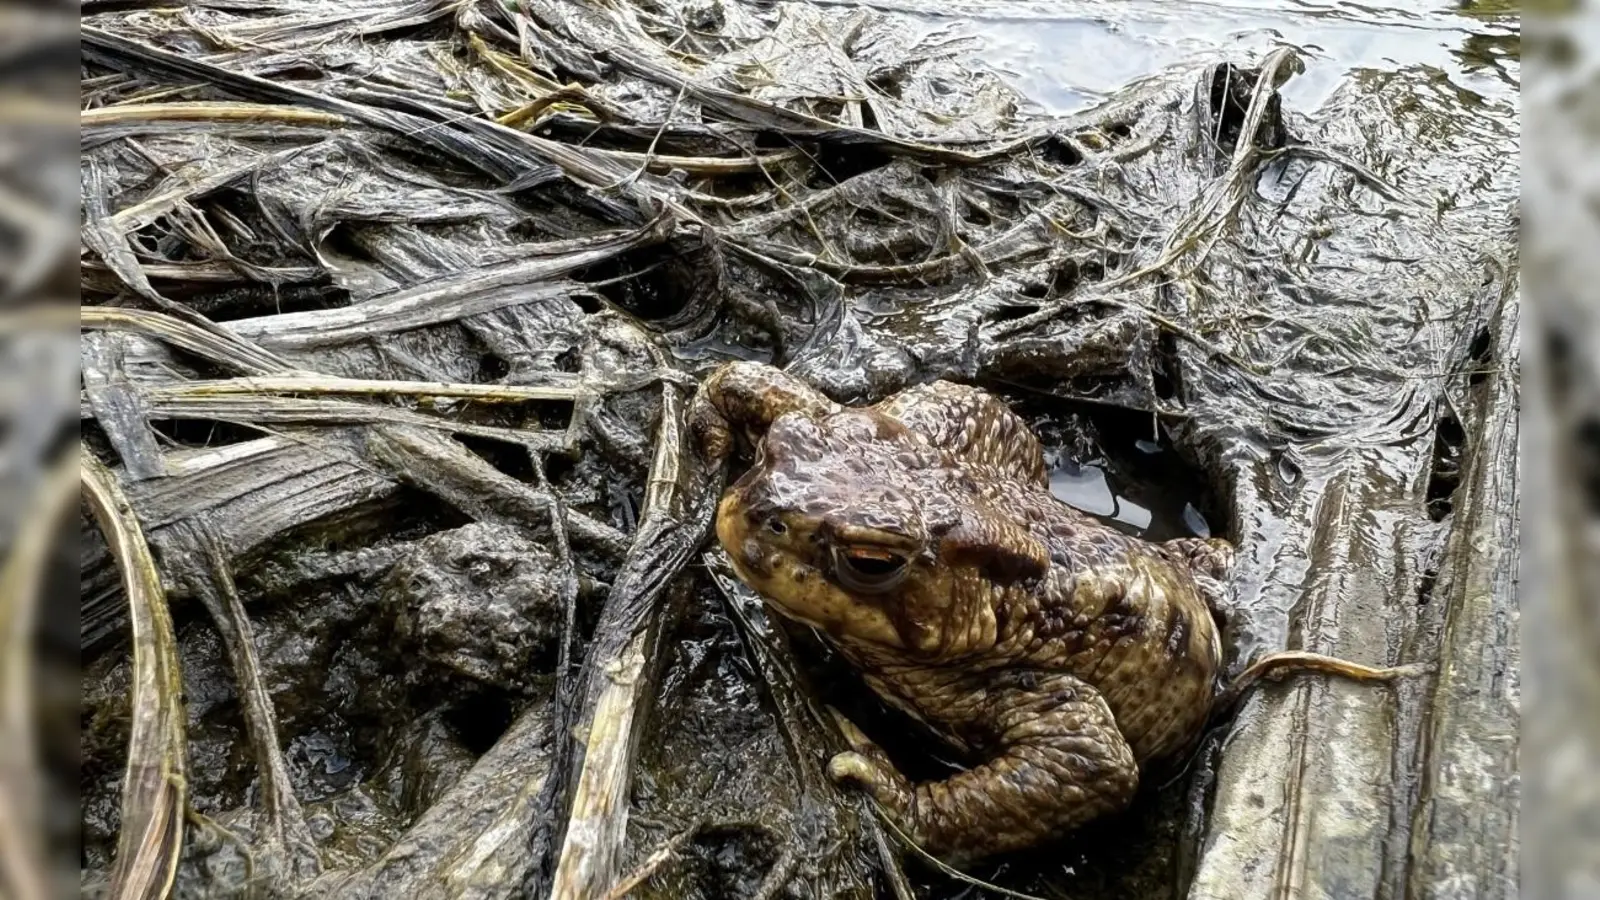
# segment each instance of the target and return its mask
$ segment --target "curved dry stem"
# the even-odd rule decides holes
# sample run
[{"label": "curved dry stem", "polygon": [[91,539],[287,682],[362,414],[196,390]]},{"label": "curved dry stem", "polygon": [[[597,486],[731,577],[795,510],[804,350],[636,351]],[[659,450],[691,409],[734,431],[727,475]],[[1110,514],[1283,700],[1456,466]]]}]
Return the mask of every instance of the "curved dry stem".
[{"label": "curved dry stem", "polygon": [[1294,650],[1270,653],[1252,663],[1228,685],[1215,704],[1217,714],[1225,713],[1263,680],[1280,680],[1297,674],[1319,674],[1359,682],[1380,683],[1429,674],[1432,670],[1425,664],[1409,664],[1391,667],[1373,667],[1318,653]]},{"label": "curved dry stem", "polygon": [[40,823],[40,772],[36,753],[32,678],[34,626],[50,541],[62,516],[70,509],[76,477],[76,458],[68,457],[48,474],[0,572],[0,889],[0,895],[25,900],[41,900],[50,895],[39,839]]},{"label": "curved dry stem", "polygon": [[112,473],[85,448],[80,448],[81,480],[85,499],[120,570],[129,605],[133,652],[131,695],[131,729],[117,849],[110,877],[110,896],[116,900],[165,897],[171,889],[181,848],[186,791],[185,727],[176,641],[161,579],[138,521]]},{"label": "curved dry stem", "polygon": [[[1174,274],[1176,279],[1185,278],[1201,265],[1210,251],[1231,224],[1248,195],[1250,180],[1268,152],[1255,140],[1270,113],[1269,101],[1300,63],[1297,55],[1289,48],[1279,48],[1263,59],[1240,131],[1241,136],[1226,169],[1170,229],[1154,261],[1099,284],[1101,292],[1119,288],[1176,268],[1181,259],[1190,258],[1186,271]],[[993,328],[992,335],[996,339],[1022,333],[1055,319],[1082,298],[1070,296],[1040,307],[1037,311]],[[1151,310],[1140,309],[1156,323],[1209,352],[1240,366],[1242,361]]]},{"label": "curved dry stem", "polygon": [[602,900],[621,900],[642,884],[647,881],[664,865],[675,857],[681,850],[702,828],[703,822],[698,822],[667,840],[631,873],[607,892]]},{"label": "curved dry stem", "polygon": [[839,736],[838,718],[823,708],[815,695],[798,689],[799,680],[789,648],[779,648],[781,630],[765,633],[752,622],[735,593],[749,590],[733,574],[723,551],[708,552],[702,560],[745,649],[750,655],[763,691],[778,713],[777,723],[797,778],[809,784],[808,790],[833,796],[842,804],[858,807],[862,829],[870,843],[889,888],[896,900],[914,900],[914,895],[903,866],[877,816],[870,813],[870,799],[820,776],[821,770],[815,766],[816,755],[804,746],[811,738],[835,739],[824,746],[830,754],[848,746]]}]

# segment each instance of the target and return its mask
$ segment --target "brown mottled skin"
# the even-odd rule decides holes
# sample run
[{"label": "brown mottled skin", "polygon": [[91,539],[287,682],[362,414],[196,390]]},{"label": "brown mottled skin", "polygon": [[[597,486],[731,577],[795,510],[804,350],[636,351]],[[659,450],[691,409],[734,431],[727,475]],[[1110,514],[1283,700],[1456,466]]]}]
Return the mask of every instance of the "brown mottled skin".
[{"label": "brown mottled skin", "polygon": [[738,362],[719,369],[704,385],[695,431],[708,452],[727,453],[738,434],[756,450],[754,464],[728,491],[718,510],[716,532],[738,575],[781,614],[821,629],[877,693],[983,763],[941,781],[914,785],[852,727],[856,750],[833,758],[830,774],[869,790],[913,841],[944,859],[968,859],[1029,847],[1127,805],[1139,784],[1141,768],[1187,747],[1204,727],[1217,694],[1222,651],[1211,609],[1232,556],[1225,542],[1189,539],[1157,544],[1126,536],[1069,507],[1050,494],[1041,446],[1022,420],[990,394],[944,381],[913,388],[869,408],[844,408],[774,368]]}]

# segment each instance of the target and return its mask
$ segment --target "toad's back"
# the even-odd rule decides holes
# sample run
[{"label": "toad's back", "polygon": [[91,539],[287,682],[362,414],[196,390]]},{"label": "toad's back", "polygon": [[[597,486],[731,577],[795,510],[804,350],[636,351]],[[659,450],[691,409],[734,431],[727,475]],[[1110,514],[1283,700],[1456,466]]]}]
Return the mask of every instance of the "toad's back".
[{"label": "toad's back", "polygon": [[[997,499],[1046,546],[1050,561],[1047,574],[1035,584],[1003,592],[996,604],[998,634],[993,656],[1006,664],[1066,672],[1098,690],[1139,762],[1162,758],[1188,744],[1207,717],[1221,667],[1221,642],[1207,596],[1221,591],[1216,582],[1191,568],[1189,549],[1203,542],[1185,540],[1171,545],[1153,544],[1117,532],[1067,506],[1045,491],[1022,485],[996,485]],[[1212,541],[1201,548],[1213,555],[1221,552]]]},{"label": "toad's back", "polygon": [[1203,726],[1211,707],[1220,653],[1204,589],[1227,564],[1226,544],[1206,541],[1151,543],[1122,534],[1068,507],[1049,493],[1040,445],[1021,420],[991,394],[944,382],[909,390],[874,407],[847,410],[769,368],[736,364],[707,381],[712,410],[696,420],[702,434],[743,434],[757,449],[754,465],[726,494],[718,510],[717,533],[738,574],[778,612],[821,629],[879,694],[987,762],[940,782],[912,786],[875,750],[835,758],[834,775],[867,786],[927,848],[948,857],[1018,848],[1125,804],[1137,784],[1140,764],[1179,750]]}]

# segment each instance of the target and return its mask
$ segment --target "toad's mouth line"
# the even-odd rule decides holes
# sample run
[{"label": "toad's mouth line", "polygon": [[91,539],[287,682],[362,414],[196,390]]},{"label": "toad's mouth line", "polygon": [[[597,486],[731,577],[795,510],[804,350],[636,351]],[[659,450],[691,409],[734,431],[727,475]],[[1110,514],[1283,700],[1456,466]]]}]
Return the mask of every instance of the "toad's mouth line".
[{"label": "toad's mouth line", "polygon": [[[767,607],[786,618],[826,632],[827,626],[823,623],[802,611],[756,586],[770,578],[758,577],[734,555],[730,553],[728,558],[740,580],[752,589]],[[808,573],[811,577],[821,577],[820,571],[812,570]]]},{"label": "toad's mouth line", "polygon": [[819,621],[808,617],[783,604],[782,602],[763,596],[764,601],[768,607],[783,617],[802,624],[824,631],[828,630],[824,624]]}]

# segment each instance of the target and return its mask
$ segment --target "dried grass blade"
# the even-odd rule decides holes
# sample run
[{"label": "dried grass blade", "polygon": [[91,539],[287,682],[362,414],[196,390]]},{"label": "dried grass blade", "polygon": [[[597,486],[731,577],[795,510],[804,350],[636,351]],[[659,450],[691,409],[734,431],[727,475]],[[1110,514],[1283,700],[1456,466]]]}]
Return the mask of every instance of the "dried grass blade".
[{"label": "dried grass blade", "polygon": [[81,480],[85,498],[120,569],[129,604],[133,654],[130,739],[116,856],[110,876],[110,896],[116,900],[154,900],[169,894],[181,851],[186,794],[185,725],[176,641],[160,575],[133,510],[111,472],[85,448],[80,448]]},{"label": "dried grass blade", "polygon": [[294,370],[291,365],[275,355],[224,329],[213,330],[200,327],[191,322],[158,312],[133,309],[88,306],[80,309],[80,327],[87,329],[123,329],[158,338],[213,362],[247,374],[281,373]]},{"label": "dried grass blade", "polygon": [[548,385],[506,385],[355,379],[327,376],[244,377],[235,379],[195,381],[146,389],[151,396],[175,399],[234,396],[253,397],[287,394],[453,398],[485,403],[518,403],[530,401],[575,401],[579,395],[578,379],[565,373],[550,373],[553,383]]},{"label": "dried grass blade", "polygon": [[152,419],[194,419],[252,425],[311,425],[384,424],[427,428],[520,445],[534,450],[547,451],[566,447],[566,433],[471,424],[401,408],[334,400],[290,397],[268,392],[217,396],[189,395],[170,389],[150,389],[145,396]]},{"label": "dried grass blade", "polygon": [[[597,651],[599,665],[591,668],[587,696],[592,704],[582,763],[577,775],[565,838],[553,877],[551,900],[583,900],[609,891],[620,876],[621,851],[628,817],[632,766],[645,709],[647,672],[658,648],[656,629],[660,616],[649,615],[669,578],[658,564],[663,527],[673,527],[686,501],[683,427],[676,387],[664,385],[659,438],[645,494],[643,522],[608,599],[607,612],[621,611],[631,622],[614,621],[606,636],[623,644]],[[674,571],[687,561],[688,552],[679,553]]]},{"label": "dried grass blade", "polygon": [[103,127],[136,123],[163,122],[194,122],[248,124],[283,124],[303,126],[339,127],[351,124],[351,119],[341,115],[287,105],[237,102],[189,102],[185,103],[146,103],[122,105],[83,110],[80,115],[80,126],[84,133]]},{"label": "dried grass blade", "polygon": [[59,520],[71,507],[77,459],[69,457],[49,473],[0,573],[0,737],[0,858],[0,895],[25,900],[42,900],[51,895],[38,837],[41,827],[40,775],[35,740],[32,670],[35,616],[51,538],[55,537]]},{"label": "dried grass blade", "polygon": [[561,177],[557,167],[539,162],[519,133],[482,120],[453,118],[447,125],[410,112],[400,112],[351,102],[177,54],[91,26],[82,27],[82,43],[85,59],[92,59],[113,69],[201,82],[250,100],[262,99],[314,107],[383,130],[472,167],[501,182],[530,187]]}]

